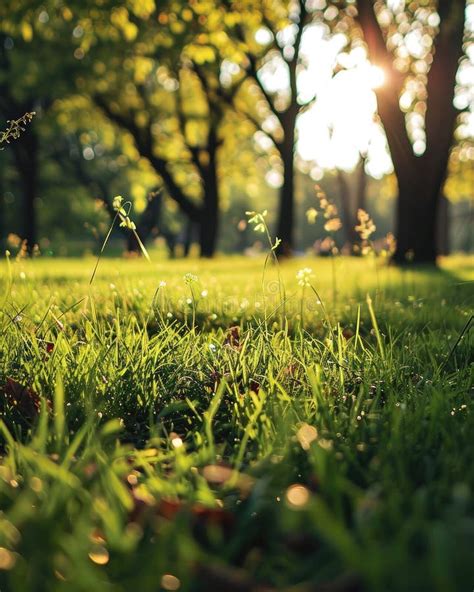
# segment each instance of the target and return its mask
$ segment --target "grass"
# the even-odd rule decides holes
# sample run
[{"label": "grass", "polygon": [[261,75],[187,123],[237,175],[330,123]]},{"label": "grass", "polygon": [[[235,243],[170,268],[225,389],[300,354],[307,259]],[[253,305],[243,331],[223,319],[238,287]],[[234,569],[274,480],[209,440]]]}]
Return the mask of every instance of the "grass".
[{"label": "grass", "polygon": [[[209,262],[193,261],[158,262],[102,260],[92,286],[88,285],[94,260],[40,260],[3,263],[0,356],[0,383],[3,387],[0,430],[0,591],[16,591],[231,591],[404,590],[454,592],[473,589],[474,574],[472,330],[457,342],[472,313],[472,257],[446,258],[440,271],[398,270],[366,260],[294,260],[281,266],[285,300],[273,266],[262,277],[263,260],[228,257]],[[296,272],[301,268],[313,267],[312,288],[298,286]]]}]

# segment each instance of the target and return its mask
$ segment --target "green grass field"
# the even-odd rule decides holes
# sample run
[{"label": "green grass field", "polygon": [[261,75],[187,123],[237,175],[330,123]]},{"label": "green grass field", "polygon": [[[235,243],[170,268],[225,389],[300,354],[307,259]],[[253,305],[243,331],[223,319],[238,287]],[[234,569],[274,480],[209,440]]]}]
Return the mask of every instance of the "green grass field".
[{"label": "green grass field", "polygon": [[[152,592],[163,590],[214,592],[410,591],[471,592],[474,586],[474,496],[472,331],[464,330],[473,312],[473,257],[446,258],[439,271],[399,270],[368,259],[297,259],[276,267],[262,260],[227,257],[210,261],[101,260],[93,284],[88,285],[96,260],[23,260],[1,263],[0,362],[0,591]],[[313,276],[299,284],[295,274],[308,266]]]}]

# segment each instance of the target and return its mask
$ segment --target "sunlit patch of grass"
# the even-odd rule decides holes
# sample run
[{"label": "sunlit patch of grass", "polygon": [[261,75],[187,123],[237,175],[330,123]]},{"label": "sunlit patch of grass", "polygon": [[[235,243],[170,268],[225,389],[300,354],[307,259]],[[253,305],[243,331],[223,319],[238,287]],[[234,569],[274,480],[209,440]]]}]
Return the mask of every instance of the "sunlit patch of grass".
[{"label": "sunlit patch of grass", "polygon": [[[319,582],[335,581],[369,590],[461,590],[471,586],[474,469],[471,460],[473,427],[472,384],[472,332],[456,342],[472,313],[472,258],[447,258],[439,272],[395,269],[362,259],[303,259],[267,266],[262,283],[263,260],[231,257],[208,262],[194,260],[153,263],[102,259],[92,286],[88,286],[94,260],[19,260],[3,267],[1,281],[3,307],[0,314],[0,385],[15,381],[0,406],[0,590],[170,590],[229,590],[266,585],[269,590],[310,589]],[[337,302],[332,301],[334,268],[337,275]],[[37,397],[41,404],[33,407],[28,397]]]}]

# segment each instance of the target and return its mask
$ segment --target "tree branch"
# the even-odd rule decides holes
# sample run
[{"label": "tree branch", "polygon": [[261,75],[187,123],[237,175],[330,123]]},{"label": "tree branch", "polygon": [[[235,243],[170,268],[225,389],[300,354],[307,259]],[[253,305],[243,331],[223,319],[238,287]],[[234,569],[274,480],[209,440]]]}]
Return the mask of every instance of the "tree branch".
[{"label": "tree branch", "polygon": [[[467,0],[454,0],[449,3],[440,3],[439,11],[442,16],[439,32],[434,43],[434,55],[432,65],[428,74],[427,92],[428,96],[427,112],[425,121],[427,138],[428,156],[442,146],[448,151],[452,140],[452,136],[458,112],[455,108],[453,102],[455,93],[456,77],[459,64],[463,51],[464,17]],[[433,163],[433,167],[438,167],[439,163]]]},{"label": "tree branch", "polygon": [[394,70],[392,62],[392,57],[386,46],[385,41],[376,14],[373,0],[357,0],[357,10],[358,12],[357,19],[363,32],[366,43],[368,47],[369,55],[372,63],[379,65],[391,72]]},{"label": "tree branch", "polygon": [[358,20],[364,35],[368,49],[370,61],[382,67],[386,72],[389,79],[386,83],[376,90],[378,101],[378,111],[385,130],[393,162],[396,170],[415,170],[417,165],[410,140],[407,132],[404,113],[400,110],[399,97],[403,84],[403,76],[393,66],[391,54],[386,47],[382,31],[378,22],[372,0],[357,0]]},{"label": "tree branch", "polygon": [[[177,94],[176,105],[177,117],[179,124],[184,143],[191,156],[191,160],[198,172],[201,177],[203,176],[204,172],[202,165],[199,159],[199,149],[188,142],[186,134],[186,117],[184,113],[183,102],[181,92],[181,79]],[[177,75],[181,78],[180,73]]]},{"label": "tree branch", "polygon": [[454,130],[458,113],[453,103],[455,94],[456,78],[459,62],[462,56],[463,50],[464,18],[466,0],[453,0],[449,5],[449,11],[446,3],[440,3],[440,17],[443,13],[437,38],[435,38],[433,63],[428,74],[427,91],[427,111],[425,120],[426,142],[427,147],[424,157],[427,168],[432,171],[430,177],[436,187],[442,187],[446,177]]},{"label": "tree branch", "polygon": [[273,25],[270,20],[266,15],[264,9],[263,12],[262,19],[264,24],[270,31],[274,40],[273,47],[278,50],[282,58],[284,58],[283,48],[280,46],[277,40],[277,33],[274,28]]},{"label": "tree branch", "polygon": [[282,114],[275,106],[272,96],[269,94],[260,78],[259,79],[257,68],[255,55],[247,54],[247,57],[249,61],[249,67],[247,68],[247,72],[257,85],[267,104],[269,109],[275,116],[282,125]]},{"label": "tree branch", "polygon": [[151,135],[148,129],[144,139],[143,133],[135,124],[133,121],[112,110],[102,95],[94,95],[93,99],[96,104],[112,122],[129,132],[133,137],[138,150],[143,157],[147,159],[155,170],[160,176],[168,190],[170,197],[178,204],[182,211],[192,219],[196,221],[200,220],[200,208],[197,206],[186,196],[181,188],[176,182],[168,169],[168,161],[155,155],[152,148]]},{"label": "tree branch", "polygon": [[298,92],[297,87],[297,69],[299,61],[299,57],[303,33],[308,13],[306,9],[305,0],[299,0],[299,19],[296,27],[298,27],[293,48],[294,52],[291,61],[286,60],[288,64],[290,81],[291,97],[291,105],[298,105],[298,109],[299,111],[299,106],[297,102],[297,96]]}]

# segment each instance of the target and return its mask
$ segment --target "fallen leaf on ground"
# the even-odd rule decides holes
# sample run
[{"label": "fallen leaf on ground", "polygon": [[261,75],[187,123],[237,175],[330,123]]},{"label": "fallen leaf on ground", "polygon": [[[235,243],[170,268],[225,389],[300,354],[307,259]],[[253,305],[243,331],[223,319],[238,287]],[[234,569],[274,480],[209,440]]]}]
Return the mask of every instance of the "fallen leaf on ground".
[{"label": "fallen leaf on ground", "polygon": [[22,415],[25,420],[32,421],[38,416],[41,406],[41,400],[37,393],[32,389],[21,384],[11,378],[7,378],[5,383],[2,388],[1,391],[4,396],[7,403],[18,411]]}]

